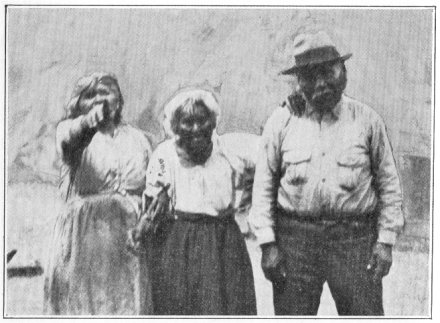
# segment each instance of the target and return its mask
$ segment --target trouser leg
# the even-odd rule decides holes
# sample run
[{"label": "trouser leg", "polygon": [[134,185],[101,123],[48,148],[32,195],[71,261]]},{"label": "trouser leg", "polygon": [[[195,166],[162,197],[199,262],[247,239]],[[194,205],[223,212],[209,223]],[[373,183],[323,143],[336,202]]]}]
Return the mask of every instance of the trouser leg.
[{"label": "trouser leg", "polygon": [[316,315],[318,310],[324,281],[323,270],[321,260],[321,247],[319,233],[315,231],[313,227],[308,224],[300,223],[290,223],[290,228],[283,233],[279,234],[278,241],[280,247],[284,253],[286,260],[286,285],[283,291],[277,290],[274,286],[274,306],[276,315]]},{"label": "trouser leg", "polygon": [[372,243],[372,235],[364,235],[363,237],[346,239],[339,241],[332,241],[327,244],[328,248],[327,257],[328,267],[327,278],[329,287],[336,304],[339,315],[359,315],[363,316],[384,315],[382,300],[382,282],[376,283],[372,280],[373,273],[367,270],[367,266],[371,255]]}]

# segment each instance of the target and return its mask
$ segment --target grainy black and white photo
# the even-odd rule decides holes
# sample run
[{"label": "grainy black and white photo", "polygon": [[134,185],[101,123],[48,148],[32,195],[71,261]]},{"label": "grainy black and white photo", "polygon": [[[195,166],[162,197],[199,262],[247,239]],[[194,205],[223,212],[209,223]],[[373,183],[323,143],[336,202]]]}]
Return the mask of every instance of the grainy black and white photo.
[{"label": "grainy black and white photo", "polygon": [[435,7],[179,6],[33,6],[5,5],[5,195],[3,317],[189,317],[336,317],[340,316],[432,318],[432,209]]}]

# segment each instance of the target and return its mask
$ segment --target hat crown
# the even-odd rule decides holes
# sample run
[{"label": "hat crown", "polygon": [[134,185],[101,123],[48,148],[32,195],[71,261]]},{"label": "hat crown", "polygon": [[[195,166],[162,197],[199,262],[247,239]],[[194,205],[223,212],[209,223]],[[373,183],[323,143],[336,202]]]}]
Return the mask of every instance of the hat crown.
[{"label": "hat crown", "polygon": [[300,34],[296,36],[293,42],[293,55],[296,56],[301,55],[311,50],[327,47],[334,47],[335,49],[335,44],[327,33],[323,31],[318,32],[313,34]]},{"label": "hat crown", "polygon": [[305,33],[297,35],[293,41],[293,46],[292,50],[294,58],[294,65],[290,68],[281,72],[282,75],[295,74],[302,67],[339,60],[340,61],[344,61],[351,57],[351,53],[341,56],[337,50],[335,44],[327,33],[323,31],[320,31],[315,33]]}]

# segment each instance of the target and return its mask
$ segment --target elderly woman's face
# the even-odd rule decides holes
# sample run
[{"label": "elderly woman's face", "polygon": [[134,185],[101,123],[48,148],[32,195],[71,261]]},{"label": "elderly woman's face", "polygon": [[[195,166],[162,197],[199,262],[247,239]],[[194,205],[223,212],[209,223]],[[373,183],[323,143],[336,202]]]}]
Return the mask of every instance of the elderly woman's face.
[{"label": "elderly woman's face", "polygon": [[119,109],[120,101],[120,93],[118,88],[116,84],[112,81],[103,79],[95,86],[88,89],[81,95],[79,102],[80,110],[86,113],[96,106],[102,104],[104,109],[104,114],[107,120],[115,120],[116,114]]},{"label": "elderly woman's face", "polygon": [[176,118],[177,122],[176,127],[176,133],[179,137],[178,144],[186,150],[186,151],[194,161],[204,157],[210,148],[211,149],[213,131],[215,127],[215,118],[205,105],[201,104],[195,104],[191,113],[186,112],[181,110],[176,113]]}]

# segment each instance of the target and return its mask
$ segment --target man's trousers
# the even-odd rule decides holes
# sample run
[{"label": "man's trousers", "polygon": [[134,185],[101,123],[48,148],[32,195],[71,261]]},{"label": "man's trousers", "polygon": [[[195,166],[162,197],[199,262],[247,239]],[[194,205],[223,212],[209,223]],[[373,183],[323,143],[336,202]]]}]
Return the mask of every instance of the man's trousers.
[{"label": "man's trousers", "polygon": [[276,315],[316,315],[319,307],[323,284],[327,282],[336,305],[339,315],[359,315],[363,316],[384,315],[382,300],[382,283],[373,282],[373,272],[366,269],[371,255],[372,246],[376,239],[375,231],[372,225],[366,221],[356,221],[343,223],[335,221],[308,221],[279,214],[276,227],[278,244],[285,256],[287,273],[286,284],[282,291],[274,287],[274,306]]}]

